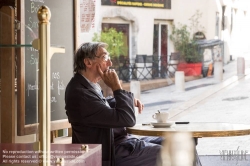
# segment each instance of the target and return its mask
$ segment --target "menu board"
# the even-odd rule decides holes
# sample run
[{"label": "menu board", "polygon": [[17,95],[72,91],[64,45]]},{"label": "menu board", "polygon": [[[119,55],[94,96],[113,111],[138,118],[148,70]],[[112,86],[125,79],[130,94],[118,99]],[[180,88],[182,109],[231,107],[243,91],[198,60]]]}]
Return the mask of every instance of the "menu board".
[{"label": "menu board", "polygon": [[[74,43],[74,14],[73,1],[69,0],[24,0],[25,12],[25,43],[31,44],[34,39],[38,38],[38,23],[37,12],[40,6],[45,5],[49,8],[51,12],[50,27],[50,33],[51,45],[55,47],[59,47],[60,46],[65,48],[65,53],[56,53],[52,55],[51,62],[51,83],[50,87],[51,93],[51,121],[67,119],[64,107],[65,106],[64,97],[65,89],[67,84],[73,75],[73,65]],[[37,123],[38,121],[38,94],[39,84],[38,80],[39,70],[39,55],[38,51],[31,47],[26,47],[25,50],[25,125]]]},{"label": "menu board", "polygon": [[80,21],[81,33],[86,33],[91,31],[91,29],[94,29],[95,25],[95,6],[96,0],[81,0],[80,3]]}]

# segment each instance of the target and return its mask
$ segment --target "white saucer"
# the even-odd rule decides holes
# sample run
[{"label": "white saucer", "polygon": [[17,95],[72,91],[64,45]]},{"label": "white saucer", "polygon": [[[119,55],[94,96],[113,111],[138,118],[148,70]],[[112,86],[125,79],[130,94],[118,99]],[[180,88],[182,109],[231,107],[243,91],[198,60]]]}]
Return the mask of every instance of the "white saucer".
[{"label": "white saucer", "polygon": [[155,127],[156,128],[169,127],[173,125],[175,123],[173,121],[169,121],[165,123],[151,122],[151,125]]}]

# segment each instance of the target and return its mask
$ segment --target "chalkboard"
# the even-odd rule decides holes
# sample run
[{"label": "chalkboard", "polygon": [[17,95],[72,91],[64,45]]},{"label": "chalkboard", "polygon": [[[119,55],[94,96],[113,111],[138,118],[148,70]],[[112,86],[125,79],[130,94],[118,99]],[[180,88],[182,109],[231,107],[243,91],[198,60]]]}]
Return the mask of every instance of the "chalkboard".
[{"label": "chalkboard", "polygon": [[[34,39],[38,38],[38,23],[37,12],[40,6],[45,5],[49,8],[51,12],[50,27],[51,45],[57,45],[61,46],[65,48],[65,53],[57,53],[52,56],[51,63],[51,121],[67,119],[65,112],[64,105],[64,95],[66,86],[69,81],[73,75],[73,64],[74,42],[74,2],[71,0],[24,0],[25,14],[25,43],[31,43]],[[25,50],[25,116],[25,125],[33,124],[38,122],[37,112],[38,108],[38,79],[39,63],[39,56],[38,51],[31,47],[26,47]]]}]

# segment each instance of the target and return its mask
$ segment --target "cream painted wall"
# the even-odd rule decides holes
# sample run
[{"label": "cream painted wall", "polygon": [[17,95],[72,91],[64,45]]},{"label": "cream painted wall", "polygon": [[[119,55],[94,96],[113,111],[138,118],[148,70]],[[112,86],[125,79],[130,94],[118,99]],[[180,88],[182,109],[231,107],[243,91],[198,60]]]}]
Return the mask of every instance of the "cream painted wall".
[{"label": "cream painted wall", "polygon": [[[101,11],[103,13],[107,13],[105,12],[110,10],[115,11],[123,11],[120,13],[129,13],[134,17],[137,22],[138,27],[138,31],[136,32],[131,32],[137,34],[136,41],[135,41],[137,45],[136,51],[137,52],[132,55],[129,56],[134,58],[136,54],[143,54],[152,55],[153,53],[153,27],[155,19],[159,20],[163,20],[163,22],[169,19],[173,19],[171,18],[166,18],[167,14],[171,17],[170,14],[170,10],[156,9],[151,9],[150,11],[146,8],[123,7],[122,8],[106,6],[102,6]],[[117,18],[108,17],[110,18],[106,19],[108,18],[103,18],[103,22],[108,23],[106,22],[114,23],[114,22]],[[109,14],[112,15],[112,14],[113,13]],[[132,35],[134,34],[129,34]]]},{"label": "cream painted wall", "polygon": [[[216,35],[216,13],[219,13],[219,33],[218,38],[224,41],[224,63],[228,63],[230,55],[239,56],[245,52],[250,51],[249,42],[242,40],[245,38],[249,39],[250,35],[249,30],[250,19],[249,14],[250,4],[249,0],[179,0],[172,0],[171,9],[153,9],[147,8],[125,7],[101,6],[99,2],[97,5],[99,10],[96,10],[96,32],[101,30],[100,26],[102,22],[109,22],[107,19],[102,19],[109,16],[110,23],[118,19],[117,18],[113,19],[112,16],[120,17],[120,21],[123,19],[131,25],[136,21],[135,29],[131,29],[131,48],[130,57],[134,57],[137,54],[144,54],[151,55],[153,52],[153,25],[156,20],[162,20],[162,22],[167,22],[167,24],[176,23],[181,22],[179,23],[190,25],[190,21],[188,19],[198,10],[203,14],[200,20],[200,24],[205,27],[205,34],[207,39],[214,39]],[[235,26],[233,30],[230,29],[231,25],[231,17],[229,13],[226,23],[228,28],[222,32],[222,6],[227,6],[231,11],[231,7],[238,10],[237,11],[234,18],[234,24],[240,24]],[[81,34],[82,38],[82,41],[91,41],[93,33],[89,33]],[[168,50],[168,54],[174,51],[172,42],[169,39]],[[248,10],[245,18],[241,18],[245,10]],[[169,26],[169,35],[171,32],[171,26]],[[132,21],[127,18],[132,19]]]},{"label": "cream painted wall", "polygon": [[209,39],[213,39],[215,35],[215,24],[216,12],[220,10],[216,5],[216,1],[214,0],[184,0],[186,1],[180,0],[174,0],[176,1],[172,1],[173,5],[173,9],[172,9],[175,16],[174,21],[175,24],[179,22],[186,25],[190,26],[190,22],[189,18],[191,18],[192,14],[193,16],[198,9],[202,14],[202,16],[200,20],[200,25],[204,26],[205,28],[205,34],[208,40]]},{"label": "cream painted wall", "polygon": [[[124,7],[120,7],[121,9],[117,7],[103,6],[101,8],[101,13],[104,13],[109,10],[125,10],[135,16],[138,21],[137,48],[137,54],[145,54],[149,55],[153,53],[153,25],[156,20],[162,20],[162,23],[167,22],[169,30],[170,35],[172,28],[171,29],[172,20],[174,24],[180,22],[180,23],[190,25],[190,21],[188,20],[194,13],[195,15],[196,10],[200,10],[203,14],[203,15],[200,21],[205,28],[206,36],[209,39],[213,39],[215,35],[215,21],[216,11],[218,11],[215,1],[207,0],[173,0],[172,3],[172,9],[168,10],[164,9],[150,9],[146,8]],[[169,40],[168,49],[168,54],[174,51],[173,43]],[[109,18],[110,22],[113,22],[111,17]],[[107,22],[107,19],[104,20]],[[131,55],[134,56],[136,55]]]}]

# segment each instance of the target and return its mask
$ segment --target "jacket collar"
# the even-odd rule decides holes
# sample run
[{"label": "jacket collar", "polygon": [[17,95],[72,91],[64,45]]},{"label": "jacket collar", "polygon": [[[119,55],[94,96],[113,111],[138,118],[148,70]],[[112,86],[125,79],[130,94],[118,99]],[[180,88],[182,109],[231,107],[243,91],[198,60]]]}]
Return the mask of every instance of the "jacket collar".
[{"label": "jacket collar", "polygon": [[81,74],[77,73],[76,73],[74,77],[76,78],[74,79],[77,79],[81,84],[82,85],[88,89],[93,89],[95,92],[95,90],[90,84]]},{"label": "jacket collar", "polygon": [[74,77],[76,79],[80,82],[81,85],[88,89],[91,89],[92,90],[94,94],[97,94],[95,95],[103,101],[103,97],[102,99],[100,96],[96,91],[91,85],[81,74],[77,73],[76,73]]}]

